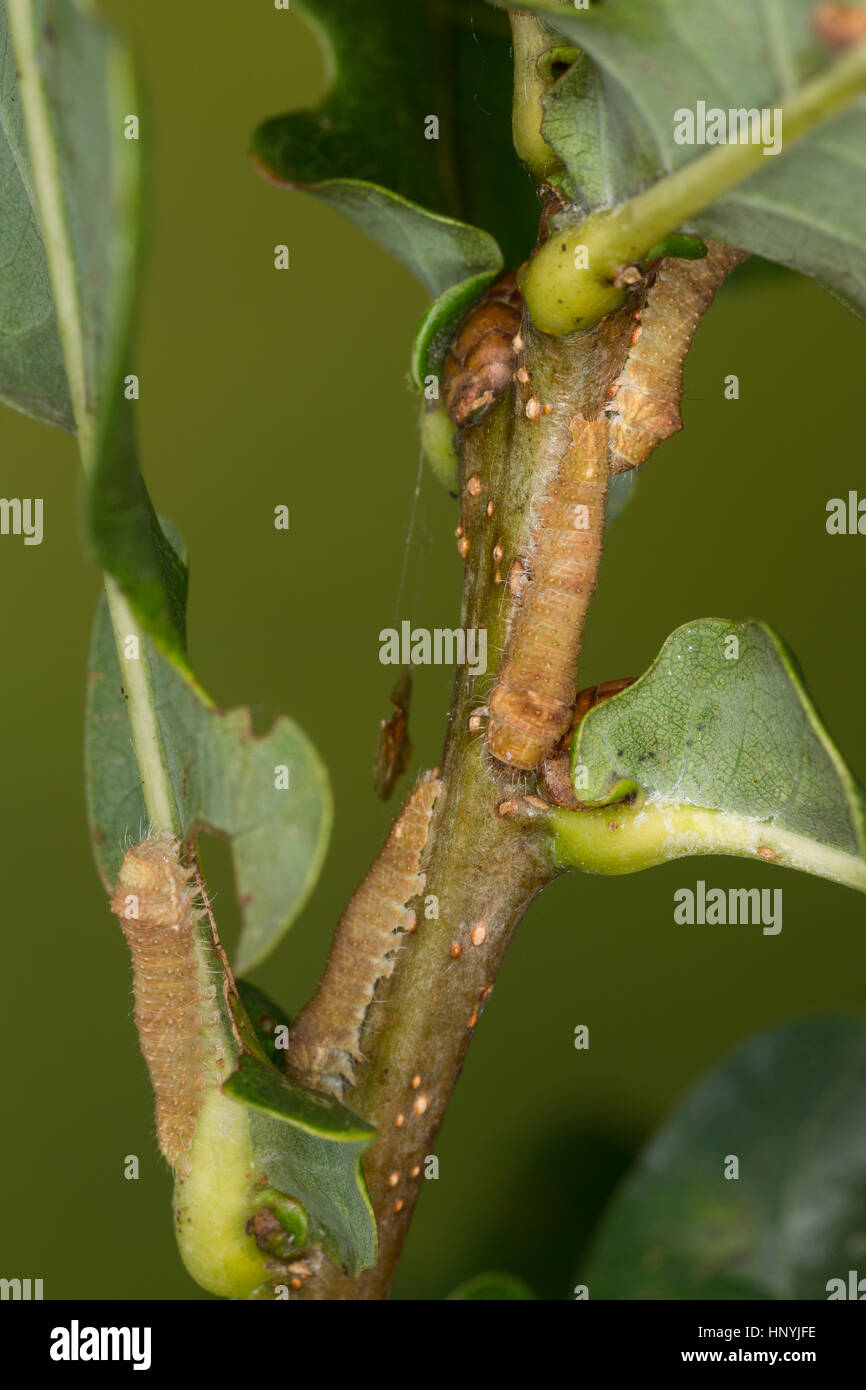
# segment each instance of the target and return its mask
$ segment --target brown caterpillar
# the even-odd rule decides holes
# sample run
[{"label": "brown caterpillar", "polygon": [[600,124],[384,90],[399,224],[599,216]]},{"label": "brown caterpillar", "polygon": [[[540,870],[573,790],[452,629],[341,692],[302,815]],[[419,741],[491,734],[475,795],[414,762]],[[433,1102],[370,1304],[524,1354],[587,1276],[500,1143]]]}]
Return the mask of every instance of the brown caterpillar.
[{"label": "brown caterpillar", "polygon": [[380,853],[340,918],[322,980],[313,998],[296,1019],[289,1033],[289,1070],[308,1085],[340,1096],[355,1079],[354,1064],[361,1061],[360,1032],[379,981],[392,975],[395,954],[405,934],[413,930],[416,918],[407,905],[425,887],[425,876],[419,868],[433,810],[441,785],[435,773],[424,773],[411,792]]},{"label": "brown caterpillar", "polygon": [[190,1171],[188,1155],[206,1082],[202,1031],[204,996],[197,973],[193,936],[194,924],[204,914],[197,875],[181,863],[179,839],[164,833],[149,837],[126,852],[111,900],[111,908],[119,920],[132,954],[136,1026],[155,1095],[157,1132],[160,1149],[172,1167],[185,1176]]},{"label": "brown caterpillar", "polygon": [[445,359],[442,377],[443,401],[455,424],[460,427],[475,423],[511,383],[515,359],[513,341],[521,326],[523,301],[514,275],[509,272],[500,276],[472,306],[460,324]]},{"label": "brown caterpillar", "polygon": [[623,371],[615,383],[615,393],[606,408],[610,431],[611,475],[626,471],[643,464],[657,445],[681,429],[680,403],[684,361],[699,324],[722,281],[748,254],[718,242],[709,241],[707,256],[701,260],[663,259],[648,290]]},{"label": "brown caterpillar", "polygon": [[515,769],[530,770],[540,764],[567,729],[575,696],[580,633],[595,588],[600,560],[608,484],[607,421],[588,422],[579,414],[572,421],[572,440],[542,505],[534,532],[534,545],[515,601],[517,605],[498,678],[489,699],[488,748],[494,757]]}]

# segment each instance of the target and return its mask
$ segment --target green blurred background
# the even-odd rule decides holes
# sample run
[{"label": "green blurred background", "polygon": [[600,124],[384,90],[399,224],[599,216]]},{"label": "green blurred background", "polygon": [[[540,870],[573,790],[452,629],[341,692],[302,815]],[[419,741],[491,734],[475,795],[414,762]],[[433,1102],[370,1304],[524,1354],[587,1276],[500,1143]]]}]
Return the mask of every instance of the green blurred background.
[{"label": "green blurred background", "polygon": [[[429,628],[457,622],[461,570],[453,538],[457,504],[425,478],[402,598],[397,601],[418,462],[414,400],[403,387],[411,339],[427,301],[411,277],[324,205],[262,182],[246,158],[247,137],[260,117],[317,100],[325,84],[319,52],[301,19],[271,6],[117,1],[106,6],[136,37],[149,91],[150,223],[138,362],[143,466],[156,506],[180,528],[190,549],[190,656],[205,685],[222,705],[251,704],[258,729],[283,710],[307,728],[333,773],[336,825],[322,882],[290,936],[254,979],[293,1012],[313,991],[336,917],[379,846],[392,812],[372,794],[371,757],[395,672],[378,664],[378,631],[403,616]],[[564,1297],[600,1205],[641,1141],[704,1070],[753,1032],[810,1012],[863,1009],[864,900],[843,887],[734,860],[696,860],[617,880],[569,876],[550,887],[522,923],[471,1051],[438,1145],[440,1181],[426,1183],[395,1291],[404,1298],[437,1298],[485,1267],[508,1267],[546,1297]],[[0,426],[3,495],[45,498],[43,546],[0,540],[6,661],[3,695],[4,1081],[1,1274],[44,1278],[46,1298],[201,1298],[174,1251],[168,1173],[156,1150],[150,1093],[132,1022],[128,955],[92,866],[85,827],[81,751],[86,646],[100,578],[82,551],[73,441],[3,409]],[[704,615],[765,617],[799,655],[819,706],[854,771],[866,776],[862,583],[866,539],[825,534],[825,502],[858,486],[862,475],[863,328],[818,288],[786,273],[743,274],[724,291],[700,333],[686,373],[684,432],[654,456],[609,541],[585,647],[581,684],[642,672],[673,627]],[[686,929],[673,924],[673,891],[702,877],[714,885],[784,887],[784,931],[773,939],[750,927]],[[435,764],[444,734],[451,673],[433,668],[417,673],[412,729],[418,764]],[[222,929],[231,943],[237,928],[226,848],[205,847]],[[273,270],[273,246],[290,245],[291,271]],[[275,504],[291,507],[291,531],[273,531]],[[575,1024],[591,1026],[590,1051],[574,1051]],[[140,1155],[140,1181],[123,1179],[124,1155]],[[740,401],[723,399],[725,374],[740,376]]]}]

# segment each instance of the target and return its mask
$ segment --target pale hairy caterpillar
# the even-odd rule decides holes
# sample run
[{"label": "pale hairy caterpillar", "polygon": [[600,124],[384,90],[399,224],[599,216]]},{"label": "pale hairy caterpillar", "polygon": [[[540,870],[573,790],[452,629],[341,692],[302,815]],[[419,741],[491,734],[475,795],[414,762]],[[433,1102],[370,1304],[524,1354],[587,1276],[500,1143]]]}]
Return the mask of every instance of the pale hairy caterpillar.
[{"label": "pale hairy caterpillar", "polygon": [[488,748],[495,758],[515,769],[530,770],[539,765],[567,729],[576,690],[577,659],[584,619],[596,585],[604,527],[608,485],[608,427],[605,419],[588,422],[579,414],[572,421],[572,440],[538,512],[527,562],[522,562],[522,581],[513,597],[516,606],[499,675],[489,698]]},{"label": "pale hairy caterpillar", "polygon": [[406,801],[380,853],[350,901],[338,923],[324,974],[315,995],[296,1019],[289,1033],[288,1065],[293,1074],[307,1084],[339,1096],[354,1080],[356,1063],[363,1060],[360,1045],[361,1028],[379,982],[391,975],[403,936],[414,928],[416,917],[407,904],[425,888],[425,876],[419,869],[434,806],[441,785],[435,773],[422,774]]},{"label": "pale hairy caterpillar", "polygon": [[606,408],[610,432],[610,466],[612,476],[643,464],[658,444],[681,429],[680,403],[684,360],[701,320],[723,280],[748,254],[718,242],[708,241],[706,257],[699,260],[663,259],[648,290],[623,371],[615,383],[615,393]]},{"label": "pale hairy caterpillar", "polygon": [[111,908],[119,920],[132,954],[136,1026],[155,1095],[157,1132],[160,1149],[172,1167],[185,1176],[190,1171],[188,1158],[206,1082],[203,1025],[208,1003],[197,972],[193,934],[195,923],[206,913],[196,872],[182,864],[180,840],[166,833],[151,836],[126,851],[111,900]]}]

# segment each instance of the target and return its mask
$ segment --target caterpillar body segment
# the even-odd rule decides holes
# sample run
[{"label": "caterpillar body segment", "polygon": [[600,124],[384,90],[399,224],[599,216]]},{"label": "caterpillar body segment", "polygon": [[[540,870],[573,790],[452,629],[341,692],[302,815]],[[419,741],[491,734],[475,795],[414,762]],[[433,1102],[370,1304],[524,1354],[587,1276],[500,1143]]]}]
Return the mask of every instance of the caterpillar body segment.
[{"label": "caterpillar body segment", "polygon": [[601,552],[609,477],[607,421],[587,421],[580,414],[572,420],[572,441],[540,506],[528,558],[518,592],[502,665],[489,699],[488,746],[493,757],[515,770],[532,770],[542,762],[567,729],[576,692],[577,660],[583,623],[595,588]]},{"label": "caterpillar body segment", "polygon": [[170,1165],[183,1175],[189,1174],[189,1153],[206,1084],[203,1014],[209,1005],[199,979],[193,934],[196,921],[203,915],[200,886],[194,871],[182,864],[180,840],[168,834],[156,834],[127,850],[110,902],[119,921],[132,955],[135,1022],[154,1092],[159,1146]]},{"label": "caterpillar body segment", "polygon": [[292,1025],[289,1036],[289,1070],[307,1085],[339,1096],[354,1083],[356,1064],[363,1060],[360,1045],[361,1029],[379,983],[393,973],[396,953],[406,934],[414,929],[415,915],[407,904],[425,889],[425,877],[419,868],[440,783],[434,773],[424,773],[417,782],[390,831],[384,847],[350,901],[338,923],[325,971],[316,993]]},{"label": "caterpillar body segment", "polygon": [[506,273],[497,279],[470,309],[460,324],[444,361],[442,376],[443,401],[455,425],[461,428],[475,423],[510,386],[516,360],[514,340],[519,333],[522,320],[523,301],[514,274]]},{"label": "caterpillar body segment", "polygon": [[726,276],[746,257],[746,253],[718,242],[709,241],[706,258],[698,260],[671,258],[662,260],[648,289],[623,370],[615,384],[615,391],[606,409],[610,430],[610,463],[612,476],[642,465],[660,442],[682,429],[680,406],[684,361],[701,320]]}]

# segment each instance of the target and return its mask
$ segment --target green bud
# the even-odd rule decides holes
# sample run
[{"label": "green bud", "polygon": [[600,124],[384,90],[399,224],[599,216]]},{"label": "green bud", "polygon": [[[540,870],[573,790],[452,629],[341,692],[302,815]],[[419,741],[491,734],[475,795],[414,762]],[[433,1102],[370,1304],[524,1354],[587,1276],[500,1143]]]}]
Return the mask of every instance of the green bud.
[{"label": "green bud", "polygon": [[645,268],[657,260],[665,258],[701,259],[707,256],[708,249],[705,243],[698,237],[680,233],[674,233],[654,245],[646,254],[642,261],[642,267]]},{"label": "green bud", "polygon": [[262,1188],[254,1201],[254,1214],[248,1225],[249,1232],[263,1251],[285,1261],[297,1258],[306,1247],[309,1237],[309,1224],[306,1212],[298,1201],[271,1188]]},{"label": "green bud", "polygon": [[626,297],[626,288],[613,283],[617,271],[629,258],[611,254],[607,224],[609,213],[593,214],[580,224],[552,231],[549,238],[517,277],[533,322],[541,331],[557,336],[591,328],[603,317],[621,307]]},{"label": "green bud", "polygon": [[249,1132],[249,1113],[244,1106],[214,1090],[207,1095],[199,1115],[191,1155],[191,1174],[176,1177],[174,1199],[175,1228],[180,1254],[189,1273],[206,1290],[223,1298],[245,1298],[270,1275],[265,1257],[245,1228],[254,1195],[250,1188],[254,1162]]},{"label": "green bud", "polygon": [[445,407],[439,404],[432,407],[422,407],[420,425],[422,450],[426,461],[439,481],[451,492],[457,491],[459,465],[455,442],[455,427]]}]

